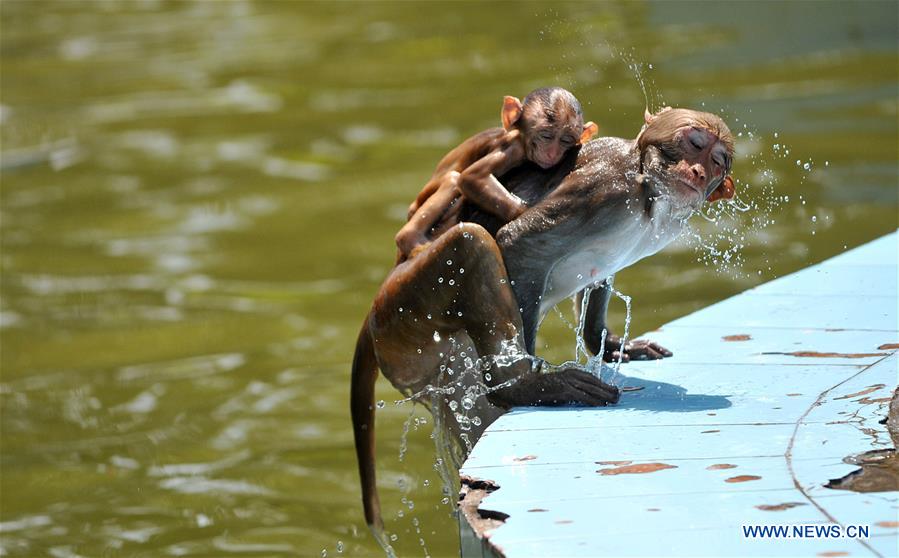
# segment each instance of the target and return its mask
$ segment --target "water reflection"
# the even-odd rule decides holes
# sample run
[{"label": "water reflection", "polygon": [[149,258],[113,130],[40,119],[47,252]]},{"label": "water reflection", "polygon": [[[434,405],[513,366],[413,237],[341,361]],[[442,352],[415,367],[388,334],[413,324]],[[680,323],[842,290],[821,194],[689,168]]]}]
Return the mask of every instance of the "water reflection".
[{"label": "water reflection", "polygon": [[[346,402],[350,353],[364,310],[393,260],[393,236],[436,161],[468,134],[494,124],[501,97],[552,83],[573,89],[606,135],[634,135],[646,101],[722,110],[738,137],[737,177],[746,212],[724,205],[708,211],[681,243],[617,277],[616,287],[633,297],[635,334],[765,280],[860,243],[896,227],[896,6],[874,2],[852,10],[820,3],[811,22],[804,4],[699,6],[666,3],[576,4],[511,11],[502,4],[314,4],[295,2],[8,2],[3,4],[0,43],[4,78],[0,84],[0,231],[2,235],[0,419],[0,551],[11,556],[314,554],[370,555],[378,551],[362,520]],[[386,405],[378,414],[383,506],[401,555],[420,555],[452,555],[458,546],[448,493],[444,495],[424,410]],[[572,358],[572,331],[553,315],[541,330],[540,353],[555,363]],[[375,397],[389,401],[400,397],[384,382]]]}]

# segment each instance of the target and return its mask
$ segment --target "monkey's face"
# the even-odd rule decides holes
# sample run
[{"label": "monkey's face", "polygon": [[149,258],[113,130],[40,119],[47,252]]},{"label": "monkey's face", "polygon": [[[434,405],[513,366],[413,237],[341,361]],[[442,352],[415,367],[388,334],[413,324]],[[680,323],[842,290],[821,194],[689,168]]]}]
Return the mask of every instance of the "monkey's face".
[{"label": "monkey's face", "polygon": [[571,122],[562,125],[558,123],[545,123],[530,130],[525,134],[526,140],[526,157],[544,169],[550,168],[558,164],[562,159],[567,151],[578,144],[583,123]]},{"label": "monkey's face", "polygon": [[[678,129],[669,142],[665,142],[658,146],[669,184],[679,187],[677,191],[682,191],[686,197],[695,197],[695,203],[701,203],[724,182],[730,169],[732,156],[727,146],[710,130],[697,126],[687,126]],[[732,184],[728,179],[732,189]]]}]

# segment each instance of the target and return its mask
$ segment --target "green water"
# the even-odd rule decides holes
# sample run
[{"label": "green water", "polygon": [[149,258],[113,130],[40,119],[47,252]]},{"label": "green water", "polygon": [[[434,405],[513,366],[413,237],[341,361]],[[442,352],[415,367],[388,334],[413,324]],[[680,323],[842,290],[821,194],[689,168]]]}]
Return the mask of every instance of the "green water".
[{"label": "green water", "polygon": [[[554,83],[571,88],[606,135],[635,135],[647,97],[655,109],[665,103],[720,111],[739,136],[735,175],[747,212],[726,209],[716,224],[695,218],[696,235],[619,275],[616,286],[634,298],[633,332],[642,332],[766,280],[809,265],[895,229],[897,222],[897,3],[571,4],[213,2],[104,1],[95,3],[0,1],[0,138],[2,142],[0,352],[0,550],[6,556],[321,556],[378,554],[362,520],[348,412],[349,364],[356,330],[393,258],[393,237],[409,204],[442,154],[472,132],[497,124],[501,97]],[[409,408],[391,405],[399,395],[383,380],[376,396],[389,402],[378,417],[379,467],[385,516],[402,556],[456,554],[457,528],[441,496],[428,415],[415,412],[404,461],[398,457]],[[552,314],[541,331],[540,353],[556,362],[574,356],[574,338],[562,319]],[[612,315],[621,324],[623,304]]]}]

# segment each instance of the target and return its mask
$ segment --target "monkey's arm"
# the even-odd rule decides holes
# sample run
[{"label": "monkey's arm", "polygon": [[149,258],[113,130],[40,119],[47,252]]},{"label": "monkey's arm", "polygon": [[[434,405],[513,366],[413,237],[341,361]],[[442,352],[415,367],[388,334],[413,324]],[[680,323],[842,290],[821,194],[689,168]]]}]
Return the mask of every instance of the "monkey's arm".
[{"label": "monkey's arm", "polygon": [[495,175],[500,175],[512,168],[521,164],[525,159],[524,150],[519,141],[513,141],[503,148],[492,151],[470,165],[462,171],[459,183],[459,188],[467,201],[507,222],[516,218],[526,210],[527,206],[522,199],[508,191],[497,179]]},{"label": "monkey's arm", "polygon": [[[595,355],[599,354],[600,348],[603,349],[602,359],[608,361],[616,361],[620,358],[624,363],[633,360],[655,360],[672,356],[671,351],[652,341],[639,339],[627,342],[622,348],[621,338],[613,334],[609,328],[606,319],[608,307],[612,292],[606,280],[590,291],[588,303],[584,319],[583,337],[588,350]],[[575,306],[577,313],[581,307],[584,290],[575,297]],[[604,344],[602,339],[604,332],[606,337]]]},{"label": "monkey's arm", "polygon": [[439,188],[446,180],[447,175],[453,171],[460,172],[482,157],[486,153],[494,150],[498,144],[502,143],[508,133],[501,128],[491,128],[468,138],[445,155],[436,166],[431,178],[408,207],[407,220],[411,219],[414,214]]}]

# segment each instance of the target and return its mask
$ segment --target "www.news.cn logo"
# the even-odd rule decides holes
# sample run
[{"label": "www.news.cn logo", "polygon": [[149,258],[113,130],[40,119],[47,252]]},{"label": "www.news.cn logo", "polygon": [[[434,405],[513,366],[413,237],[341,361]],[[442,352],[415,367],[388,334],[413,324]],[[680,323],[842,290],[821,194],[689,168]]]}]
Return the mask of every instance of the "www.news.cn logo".
[{"label": "www.news.cn logo", "polygon": [[849,525],[845,526],[834,524],[795,524],[793,525],[742,525],[743,538],[814,539],[818,538],[837,539],[843,538],[854,539],[869,539],[869,525]]}]

